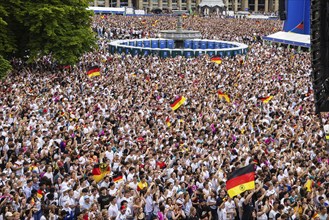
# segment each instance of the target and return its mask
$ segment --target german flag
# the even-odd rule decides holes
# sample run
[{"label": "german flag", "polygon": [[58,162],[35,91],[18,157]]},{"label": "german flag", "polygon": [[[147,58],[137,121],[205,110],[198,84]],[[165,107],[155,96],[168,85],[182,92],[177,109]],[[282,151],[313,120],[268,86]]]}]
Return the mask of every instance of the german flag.
[{"label": "german flag", "polygon": [[226,187],[228,194],[231,198],[244,192],[255,188],[255,177],[254,166],[253,164],[249,164],[248,166],[238,169],[229,174],[227,178]]},{"label": "german flag", "polygon": [[118,183],[123,181],[123,177],[122,174],[118,174],[114,176],[113,177],[113,181],[114,183]]},{"label": "german flag", "polygon": [[262,101],[263,103],[267,103],[274,97],[272,96],[269,96],[265,97],[258,97],[258,100]]},{"label": "german flag", "polygon": [[141,180],[137,185],[137,191],[139,191],[143,190],[148,187],[148,186],[147,182],[144,182],[144,184]]},{"label": "german flag", "polygon": [[218,96],[220,99],[224,98],[229,104],[230,102],[230,97],[226,94],[222,92],[219,90],[218,91]]},{"label": "german flag", "polygon": [[91,66],[87,72],[87,76],[90,78],[96,76],[100,76],[100,68],[97,66],[92,66],[92,68]]},{"label": "german flag", "polygon": [[43,197],[44,192],[43,191],[39,189],[37,192],[37,197],[38,199],[42,199]]},{"label": "german flag", "polygon": [[166,124],[169,128],[171,125],[170,120],[168,116],[166,119]]},{"label": "german flag", "polygon": [[175,101],[173,101],[170,105],[173,111],[174,110],[175,110],[179,108],[186,100],[187,99],[183,96],[178,97]]},{"label": "german flag", "polygon": [[110,173],[110,169],[109,165],[104,163],[99,163],[101,164],[96,164],[93,169],[92,172],[93,178],[96,182],[100,182],[106,175]]},{"label": "german flag", "polygon": [[219,57],[212,57],[211,60],[211,62],[218,63],[216,64],[221,64],[222,63],[222,59]]}]

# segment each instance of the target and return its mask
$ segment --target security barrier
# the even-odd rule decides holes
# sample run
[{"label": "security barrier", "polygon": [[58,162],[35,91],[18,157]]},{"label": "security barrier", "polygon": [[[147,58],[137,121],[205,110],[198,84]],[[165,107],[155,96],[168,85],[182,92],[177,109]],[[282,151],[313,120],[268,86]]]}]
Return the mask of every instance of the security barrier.
[{"label": "security barrier", "polygon": [[150,39],[144,39],[122,40],[117,40],[110,42],[109,47],[109,52],[112,54],[117,53],[121,54],[122,53],[131,54],[134,56],[140,55],[143,56],[155,55],[159,56],[163,58],[170,57],[182,56],[189,57],[195,57],[199,56],[203,54],[207,54],[210,56],[222,56],[220,57],[231,56],[229,57],[235,56],[239,54],[246,54],[248,51],[248,46],[244,44],[236,42],[219,41],[211,40],[198,39],[186,40],[184,42],[184,48],[175,48],[175,41],[167,39],[152,38]]}]

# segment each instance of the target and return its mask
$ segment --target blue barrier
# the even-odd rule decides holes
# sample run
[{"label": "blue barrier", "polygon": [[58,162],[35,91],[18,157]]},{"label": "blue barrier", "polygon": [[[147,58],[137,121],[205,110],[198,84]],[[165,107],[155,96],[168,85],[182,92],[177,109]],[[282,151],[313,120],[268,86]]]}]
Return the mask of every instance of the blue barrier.
[{"label": "blue barrier", "polygon": [[140,53],[140,49],[136,48],[133,48],[132,51],[132,55],[134,56],[138,56]]},{"label": "blue barrier", "polygon": [[207,49],[207,42],[205,41],[201,41],[200,44],[200,49]]},{"label": "blue barrier", "polygon": [[159,46],[158,45],[159,41],[157,40],[152,40],[151,43],[151,47],[154,48],[158,48]]},{"label": "blue barrier", "polygon": [[150,40],[147,40],[143,41],[143,47],[147,47],[150,48],[151,46],[151,41]]},{"label": "blue barrier", "polygon": [[142,56],[148,56],[150,54],[150,50],[148,49],[142,49]]},{"label": "blue barrier", "polygon": [[114,54],[116,51],[116,46],[110,45],[110,53]]},{"label": "blue barrier", "polygon": [[159,40],[159,48],[162,49],[166,48],[166,40]]},{"label": "blue barrier", "polygon": [[174,40],[158,39],[142,39],[140,40],[119,40],[110,42],[108,50],[111,54],[118,53],[132,54],[133,56],[140,55],[145,56],[152,55],[156,55],[162,58],[171,57],[181,56],[190,57],[195,57],[199,56],[203,54],[207,54],[210,56],[215,56],[217,55],[222,57],[229,56],[234,56],[240,54],[246,54],[248,51],[248,46],[244,44],[233,42],[216,41],[202,40],[188,40],[184,41],[184,48],[174,48]]},{"label": "blue barrier", "polygon": [[143,47],[143,41],[137,41],[136,44],[137,47]]},{"label": "blue barrier", "polygon": [[167,40],[167,48],[172,49],[174,49],[174,40]]},{"label": "blue barrier", "polygon": [[124,49],[120,46],[118,46],[117,49],[117,53],[121,54],[122,53],[122,49]]},{"label": "blue barrier", "polygon": [[184,43],[184,48],[192,48],[192,40],[185,40]]},{"label": "blue barrier", "polygon": [[213,51],[207,51],[207,54],[211,57],[215,55],[215,52]]},{"label": "blue barrier", "polygon": [[131,48],[127,48],[129,47],[125,48],[124,47],[124,51],[126,54],[130,54],[131,52]]},{"label": "blue barrier", "polygon": [[200,41],[199,40],[195,40],[193,41],[192,42],[192,49],[199,49],[199,45]]},{"label": "blue barrier", "polygon": [[183,54],[185,58],[186,57],[187,58],[194,57],[194,51],[192,50],[184,50]]},{"label": "blue barrier", "polygon": [[214,49],[215,47],[214,42],[210,41],[208,43],[208,47],[206,48],[210,49]]},{"label": "blue barrier", "polygon": [[161,50],[160,53],[160,57],[162,58],[166,58],[170,56],[170,51],[168,50]]},{"label": "blue barrier", "polygon": [[218,56],[223,57],[227,54],[223,51],[218,51],[217,54]]}]

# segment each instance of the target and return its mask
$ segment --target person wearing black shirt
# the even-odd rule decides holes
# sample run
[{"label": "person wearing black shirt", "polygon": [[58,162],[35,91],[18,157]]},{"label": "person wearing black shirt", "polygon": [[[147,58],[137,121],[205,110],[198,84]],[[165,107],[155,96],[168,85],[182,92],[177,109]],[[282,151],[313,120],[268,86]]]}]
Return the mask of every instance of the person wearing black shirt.
[{"label": "person wearing black shirt", "polygon": [[246,196],[244,201],[242,205],[243,211],[242,220],[251,220],[252,218],[252,213],[254,210],[253,204],[252,202],[252,198],[255,191],[253,189],[252,191],[248,193],[250,194],[245,194],[248,196]]},{"label": "person wearing black shirt", "polygon": [[241,220],[249,220],[253,219],[253,212],[255,211],[254,208],[253,197],[256,191],[257,193],[263,186],[263,184],[260,184],[258,188],[256,190],[254,189],[249,192],[250,193],[246,192],[246,194],[245,199],[242,205],[243,211],[243,215]]},{"label": "person wearing black shirt", "polygon": [[98,199],[98,202],[100,205],[101,210],[106,209],[109,207],[110,201],[110,197],[111,197],[107,192],[106,188],[104,187],[103,186],[100,190],[100,195]]}]

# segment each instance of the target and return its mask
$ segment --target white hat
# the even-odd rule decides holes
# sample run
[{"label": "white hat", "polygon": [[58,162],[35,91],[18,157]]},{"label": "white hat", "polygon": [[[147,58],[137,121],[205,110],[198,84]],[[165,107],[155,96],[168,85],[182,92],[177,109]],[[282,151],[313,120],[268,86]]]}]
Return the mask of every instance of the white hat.
[{"label": "white hat", "polygon": [[64,185],[61,191],[62,191],[63,194],[65,192],[71,190],[71,188],[65,185]]}]

